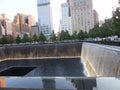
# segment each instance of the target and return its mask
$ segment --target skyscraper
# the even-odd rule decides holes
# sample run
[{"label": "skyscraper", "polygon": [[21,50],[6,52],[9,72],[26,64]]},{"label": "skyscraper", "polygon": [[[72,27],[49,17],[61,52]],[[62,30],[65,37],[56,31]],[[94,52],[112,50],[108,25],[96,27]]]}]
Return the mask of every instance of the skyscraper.
[{"label": "skyscraper", "polygon": [[94,27],[93,18],[93,13],[92,4],[92,0],[68,0],[70,7],[70,11],[72,22],[72,31],[74,32],[75,31],[79,32],[81,30],[88,32],[89,32],[90,29]]},{"label": "skyscraper", "polygon": [[51,6],[50,0],[37,0],[38,16],[38,23],[40,32],[41,32],[48,38],[50,38],[51,32],[53,28],[52,27],[52,19]]},{"label": "skyscraper", "polygon": [[21,33],[28,32],[29,32],[32,25],[35,25],[35,21],[33,16],[32,15],[28,15],[20,13],[17,13],[16,17],[15,15],[14,18],[14,23],[18,25],[19,25],[20,31]]},{"label": "skyscraper", "polygon": [[61,5],[61,10],[62,14],[61,17],[62,15],[61,24],[61,30],[66,31],[68,31],[70,35],[71,34],[72,36],[72,31],[71,20],[71,16],[69,14],[69,4],[68,3],[64,3],[62,4]]},{"label": "skyscraper", "polygon": [[34,25],[35,25],[35,19],[30,13],[27,18],[28,19],[28,23],[30,27]]},{"label": "skyscraper", "polygon": [[96,10],[93,10],[94,23],[94,26],[98,24],[99,23],[99,19],[98,14]]}]

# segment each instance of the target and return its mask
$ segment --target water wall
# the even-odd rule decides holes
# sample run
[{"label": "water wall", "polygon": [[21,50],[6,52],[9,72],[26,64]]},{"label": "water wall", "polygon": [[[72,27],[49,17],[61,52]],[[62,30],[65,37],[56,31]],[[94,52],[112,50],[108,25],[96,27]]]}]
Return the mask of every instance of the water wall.
[{"label": "water wall", "polygon": [[78,56],[82,58],[82,61],[87,72],[89,76],[110,76],[108,77],[115,76],[120,76],[120,47],[114,46],[109,46],[97,44],[88,43],[72,42],[74,43],[70,42],[72,43],[61,43],[49,44],[31,45],[26,45],[6,46],[0,47],[0,60],[2,60],[1,65],[0,63],[0,68],[3,69],[5,65],[6,66],[11,64],[2,65],[3,61],[4,63],[4,59],[7,60],[13,60],[14,57],[15,59],[15,60],[23,58],[34,58],[32,59],[39,57],[37,58],[42,58],[47,57],[45,58],[56,57],[61,57],[63,58],[67,56],[68,58],[72,56],[74,57]]},{"label": "water wall", "polygon": [[106,76],[110,77],[115,76],[113,77],[117,76],[120,76],[120,47],[112,46],[108,46],[95,44],[89,43],[83,43],[81,55],[83,61],[84,67],[85,67],[87,72],[89,76]]},{"label": "water wall", "polygon": [[82,43],[78,43],[80,42],[76,43],[62,43],[52,44],[48,44],[32,45],[26,45],[6,46],[0,47],[0,60],[11,58],[29,58],[44,57],[57,57],[72,56],[79,56],[81,55],[81,51]]}]

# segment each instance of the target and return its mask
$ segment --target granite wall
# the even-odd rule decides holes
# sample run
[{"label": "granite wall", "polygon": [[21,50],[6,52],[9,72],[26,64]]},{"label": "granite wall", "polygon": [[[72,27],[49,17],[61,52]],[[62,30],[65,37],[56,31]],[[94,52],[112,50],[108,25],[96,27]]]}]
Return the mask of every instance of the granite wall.
[{"label": "granite wall", "polygon": [[52,44],[48,44],[32,45],[26,45],[6,46],[0,47],[0,60],[11,58],[29,58],[44,57],[57,57],[72,56],[79,56],[81,55],[81,51],[82,43],[78,43],[80,42],[76,43],[62,43]]}]

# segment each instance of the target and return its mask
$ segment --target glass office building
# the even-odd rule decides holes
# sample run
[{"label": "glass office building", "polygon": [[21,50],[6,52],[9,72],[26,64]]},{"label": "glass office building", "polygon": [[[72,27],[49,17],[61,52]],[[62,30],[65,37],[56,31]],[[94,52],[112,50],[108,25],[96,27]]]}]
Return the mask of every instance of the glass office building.
[{"label": "glass office building", "polygon": [[51,34],[52,28],[52,17],[51,8],[50,4],[51,6],[50,0],[37,0],[38,16],[38,23],[40,32],[41,32],[49,39]]}]

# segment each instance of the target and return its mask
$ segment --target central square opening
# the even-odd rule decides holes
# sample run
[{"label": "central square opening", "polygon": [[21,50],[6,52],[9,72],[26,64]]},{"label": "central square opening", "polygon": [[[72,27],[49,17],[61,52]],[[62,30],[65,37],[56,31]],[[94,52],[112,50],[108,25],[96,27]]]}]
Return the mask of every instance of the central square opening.
[{"label": "central square opening", "polygon": [[37,67],[12,67],[5,70],[0,72],[0,76],[24,76],[28,73],[35,68]]}]

